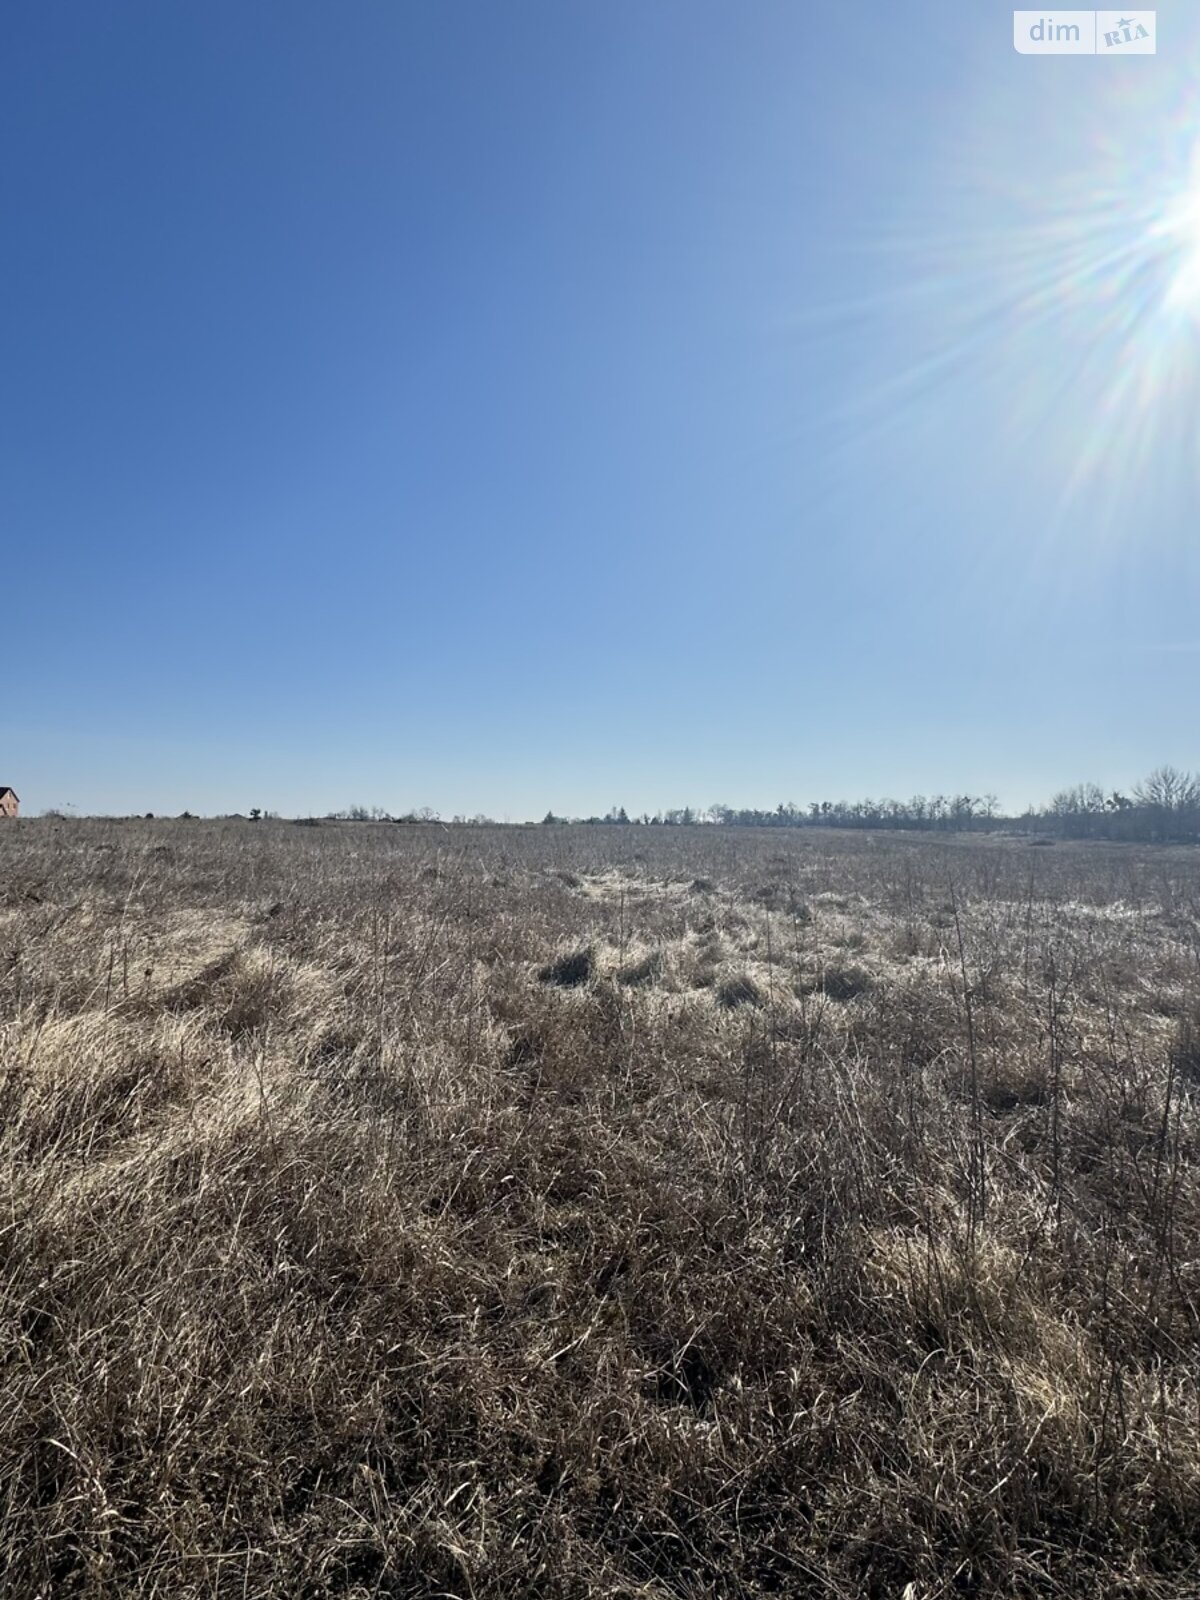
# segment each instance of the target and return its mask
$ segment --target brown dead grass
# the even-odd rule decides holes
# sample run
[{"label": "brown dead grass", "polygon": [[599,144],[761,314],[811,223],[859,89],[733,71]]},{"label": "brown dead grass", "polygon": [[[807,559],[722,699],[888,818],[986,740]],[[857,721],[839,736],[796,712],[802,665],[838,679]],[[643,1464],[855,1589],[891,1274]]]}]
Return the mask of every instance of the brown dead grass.
[{"label": "brown dead grass", "polygon": [[1184,1597],[1200,1593],[1200,1068],[1200,858],[1180,852],[799,836],[700,829],[464,830],[42,821],[0,829],[0,1571],[12,1596],[551,1596]]}]

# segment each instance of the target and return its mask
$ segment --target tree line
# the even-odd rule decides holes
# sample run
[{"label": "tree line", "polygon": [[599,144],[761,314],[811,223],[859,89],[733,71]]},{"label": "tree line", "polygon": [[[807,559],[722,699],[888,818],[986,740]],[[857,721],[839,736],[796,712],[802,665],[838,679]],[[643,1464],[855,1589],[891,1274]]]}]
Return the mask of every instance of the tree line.
[{"label": "tree line", "polygon": [[[1162,843],[1200,843],[1200,774],[1162,765],[1126,793],[1089,782],[1062,789],[1044,807],[1031,806],[1018,815],[1004,812],[995,793],[918,794],[908,799],[821,800],[802,805],[783,801],[773,808],[737,807],[719,803],[699,808],[688,806],[634,814],[617,805],[601,815],[567,816],[548,811],[541,820],[543,825],[580,826],[712,826],[768,828],[827,828],[957,833],[1002,831],[1040,837]],[[379,806],[354,805],[325,814],[325,821],[438,823],[444,820],[436,810],[425,805],[396,815]],[[495,826],[495,819],[481,813],[470,816],[458,814],[448,820],[455,825]],[[278,814],[253,808],[249,819],[273,818]]]},{"label": "tree line", "polygon": [[714,804],[706,808],[685,807],[632,816],[620,805],[601,815],[570,818],[547,812],[543,824],[674,826],[702,824],[732,827],[820,827],[937,832],[1006,831],[1073,839],[1183,843],[1200,842],[1200,775],[1163,765],[1127,793],[1084,782],[1056,793],[1045,807],[1030,807],[1019,815],[1004,814],[995,794],[973,795],[967,793],[916,795],[907,800],[879,799],[813,801],[803,807],[787,801],[769,809]]}]

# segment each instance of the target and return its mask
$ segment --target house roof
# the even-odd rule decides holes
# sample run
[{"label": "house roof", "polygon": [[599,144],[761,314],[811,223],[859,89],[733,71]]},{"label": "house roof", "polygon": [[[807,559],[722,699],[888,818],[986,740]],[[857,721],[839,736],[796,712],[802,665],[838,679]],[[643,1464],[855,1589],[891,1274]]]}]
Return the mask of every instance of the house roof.
[{"label": "house roof", "polygon": [[13,794],[13,798],[19,800],[19,797],[11,787],[6,785],[0,784],[0,798],[9,793]]}]

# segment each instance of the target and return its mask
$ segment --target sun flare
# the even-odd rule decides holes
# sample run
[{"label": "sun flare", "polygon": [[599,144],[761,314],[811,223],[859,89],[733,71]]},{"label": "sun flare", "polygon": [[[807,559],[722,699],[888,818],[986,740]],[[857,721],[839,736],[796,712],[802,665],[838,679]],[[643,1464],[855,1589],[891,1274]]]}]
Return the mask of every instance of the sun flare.
[{"label": "sun flare", "polygon": [[1172,272],[1164,298],[1164,307],[1173,312],[1184,313],[1200,319],[1200,139],[1191,158],[1187,180],[1168,201],[1158,233],[1172,256]]},{"label": "sun flare", "polygon": [[1064,554],[1064,574],[1085,544],[1090,556],[1145,547],[1155,528],[1174,550],[1180,547],[1179,503],[1200,493],[1200,97],[1189,90],[1174,96],[1145,86],[1138,101],[1092,94],[1055,106],[1054,117],[1017,117],[1003,95],[978,109],[973,133],[899,198],[896,225],[872,247],[885,262],[895,292],[866,312],[878,329],[880,380],[858,400],[850,426],[907,437],[933,403],[941,416],[970,412],[974,437],[993,443],[982,464],[1020,462],[1019,472],[995,471],[996,491],[1036,502],[1040,549]]}]

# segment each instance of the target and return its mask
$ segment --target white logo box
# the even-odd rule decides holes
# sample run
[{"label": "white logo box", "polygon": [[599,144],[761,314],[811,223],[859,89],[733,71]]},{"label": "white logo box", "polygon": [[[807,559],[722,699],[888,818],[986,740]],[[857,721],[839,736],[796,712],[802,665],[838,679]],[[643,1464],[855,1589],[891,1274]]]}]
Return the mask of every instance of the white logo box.
[{"label": "white logo box", "polygon": [[1021,54],[1147,55],[1156,53],[1156,11],[1111,11],[1043,10],[1013,12],[1014,47]]}]

